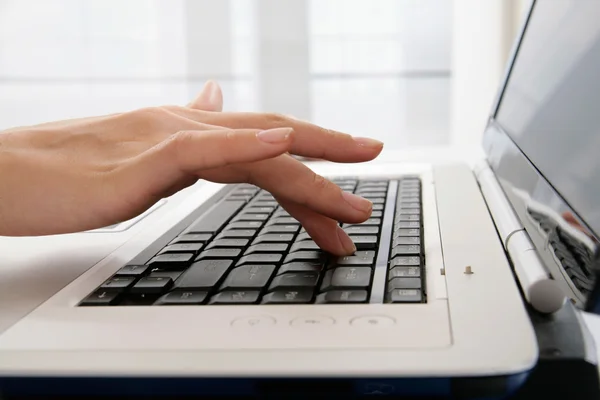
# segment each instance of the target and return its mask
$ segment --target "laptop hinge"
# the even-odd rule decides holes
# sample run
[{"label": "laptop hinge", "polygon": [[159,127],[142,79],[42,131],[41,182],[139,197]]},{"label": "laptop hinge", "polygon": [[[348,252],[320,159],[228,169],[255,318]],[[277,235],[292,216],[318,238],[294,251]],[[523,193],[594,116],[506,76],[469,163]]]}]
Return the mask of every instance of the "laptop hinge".
[{"label": "laptop hinge", "polygon": [[539,257],[535,247],[509,202],[493,171],[486,161],[482,161],[474,169],[475,174],[483,195],[495,224],[503,245],[511,261],[516,277],[519,282],[526,300],[535,309],[544,313],[553,313],[562,308],[567,297],[558,284],[549,274]]}]

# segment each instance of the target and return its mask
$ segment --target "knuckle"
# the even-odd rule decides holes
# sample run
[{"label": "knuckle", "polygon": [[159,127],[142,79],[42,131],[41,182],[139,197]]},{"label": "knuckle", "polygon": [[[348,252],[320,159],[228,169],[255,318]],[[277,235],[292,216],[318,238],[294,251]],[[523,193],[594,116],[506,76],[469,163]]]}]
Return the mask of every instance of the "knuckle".
[{"label": "knuckle", "polygon": [[329,180],[318,174],[314,173],[313,174],[313,187],[320,191],[324,191],[329,189],[331,184]]},{"label": "knuckle", "polygon": [[235,143],[238,138],[238,136],[234,130],[229,129],[224,132],[223,137],[224,146],[227,147],[223,150],[225,150]]},{"label": "knuckle", "polygon": [[142,117],[150,117],[159,116],[165,113],[166,110],[162,107],[157,106],[153,106],[151,107],[147,107],[143,108],[133,111],[134,115]]},{"label": "knuckle", "polygon": [[156,124],[160,119],[165,117],[168,112],[164,108],[160,107],[145,107],[125,113],[124,116],[135,123],[143,125],[143,126]]},{"label": "knuckle", "polygon": [[275,126],[275,127],[287,125],[288,118],[284,115],[280,113],[270,113],[268,114],[267,115],[267,119],[269,122],[271,126]]}]

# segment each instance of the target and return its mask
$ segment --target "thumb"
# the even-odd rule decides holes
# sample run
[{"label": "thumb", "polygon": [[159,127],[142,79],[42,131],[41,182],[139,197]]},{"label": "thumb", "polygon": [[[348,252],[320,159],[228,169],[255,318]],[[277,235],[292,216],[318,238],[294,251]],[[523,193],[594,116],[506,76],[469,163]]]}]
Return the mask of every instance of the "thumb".
[{"label": "thumb", "polygon": [[216,82],[212,81],[208,81],[205,85],[202,90],[194,100],[187,105],[187,107],[200,110],[207,111],[212,111],[221,112],[223,108],[223,98],[222,91],[220,87]]},{"label": "thumb", "polygon": [[162,142],[141,154],[130,162],[127,168],[122,171],[117,184],[124,190],[131,190],[133,186],[139,193],[149,197],[161,196],[167,194],[173,187],[177,187],[180,182],[189,182],[191,178],[197,179],[203,170],[224,167],[232,164],[252,162],[273,158],[289,151],[293,140],[293,128],[276,128],[264,131],[245,129],[230,130],[182,131],[171,136]]}]

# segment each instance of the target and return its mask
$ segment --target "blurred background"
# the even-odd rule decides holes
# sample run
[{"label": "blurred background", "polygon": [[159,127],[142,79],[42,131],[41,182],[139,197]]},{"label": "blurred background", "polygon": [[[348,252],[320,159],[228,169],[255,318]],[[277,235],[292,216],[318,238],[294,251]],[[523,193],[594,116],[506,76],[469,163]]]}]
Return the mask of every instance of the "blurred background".
[{"label": "blurred background", "polygon": [[151,105],[174,104],[185,105],[201,88],[207,79],[215,79],[223,86],[226,110],[280,112],[336,129],[385,141],[388,148],[477,144],[514,40],[528,3],[523,0],[0,0],[0,129],[54,120],[124,111]]}]

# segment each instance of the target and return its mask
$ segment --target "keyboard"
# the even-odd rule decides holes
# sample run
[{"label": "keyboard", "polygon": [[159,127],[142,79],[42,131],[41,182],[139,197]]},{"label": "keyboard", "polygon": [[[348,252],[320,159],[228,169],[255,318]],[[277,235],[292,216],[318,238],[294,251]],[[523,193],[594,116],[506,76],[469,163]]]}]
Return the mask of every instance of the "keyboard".
[{"label": "keyboard", "polygon": [[357,251],[350,256],[336,257],[321,250],[296,219],[280,206],[269,192],[248,184],[228,185],[216,204],[179,230],[167,232],[159,241],[160,247],[124,266],[80,302],[80,306],[192,305],[201,306],[219,305],[294,304],[426,303],[424,242],[421,180],[417,177],[408,176],[397,179],[361,179],[346,177],[331,180],[343,190],[357,194],[373,202],[372,216],[360,224],[340,224],[356,244]]},{"label": "keyboard", "polygon": [[560,264],[575,287],[586,297],[590,295],[594,288],[596,276],[593,265],[595,256],[594,251],[569,231],[561,227],[560,224],[549,216],[540,212],[529,210],[527,211],[537,222],[546,235],[549,250],[554,254],[556,261]]}]

